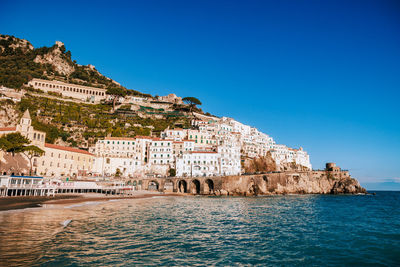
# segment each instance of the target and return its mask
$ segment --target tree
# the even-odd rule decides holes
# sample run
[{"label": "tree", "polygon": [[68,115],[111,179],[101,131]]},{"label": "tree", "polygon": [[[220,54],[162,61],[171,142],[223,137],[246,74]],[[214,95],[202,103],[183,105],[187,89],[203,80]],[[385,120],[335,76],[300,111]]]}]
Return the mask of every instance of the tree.
[{"label": "tree", "polygon": [[30,144],[30,140],[19,133],[11,133],[0,137],[0,150],[11,153],[13,157],[18,153],[22,153],[29,159],[30,163],[30,174],[31,176],[32,168],[32,158],[41,156],[46,152],[44,151],[38,147],[33,145],[27,145]]},{"label": "tree", "polygon": [[13,156],[17,153],[23,152],[24,150],[25,145],[29,144],[30,140],[19,133],[12,133],[5,135],[0,138],[0,149],[6,152],[12,153],[12,157]]},{"label": "tree", "polygon": [[116,170],[115,177],[120,177],[122,174],[121,170],[118,168]]},{"label": "tree", "polygon": [[38,147],[33,145],[28,145],[30,146],[25,146],[23,150],[24,155],[29,159],[30,165],[30,175],[32,175],[32,159],[36,157],[39,157],[45,154],[45,151],[44,151]]},{"label": "tree", "polygon": [[107,94],[112,96],[113,98],[112,102],[113,104],[113,111],[115,111],[115,106],[116,102],[119,97],[122,97],[126,95],[126,90],[124,88],[118,87],[113,87],[108,89],[107,90]]},{"label": "tree", "polygon": [[171,177],[175,177],[176,175],[176,170],[172,168],[170,169],[169,170],[169,176]]},{"label": "tree", "polygon": [[193,108],[197,105],[202,105],[201,101],[198,99],[194,97],[186,97],[181,100],[187,104],[189,104],[190,108],[190,112],[192,112]]}]

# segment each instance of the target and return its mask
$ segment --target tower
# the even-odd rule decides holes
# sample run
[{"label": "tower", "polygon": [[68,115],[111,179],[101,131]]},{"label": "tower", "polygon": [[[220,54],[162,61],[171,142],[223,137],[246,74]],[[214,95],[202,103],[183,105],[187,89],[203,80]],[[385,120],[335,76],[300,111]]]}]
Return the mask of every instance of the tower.
[{"label": "tower", "polygon": [[29,131],[29,129],[31,126],[31,118],[28,108],[24,113],[20,121],[20,131],[25,133]]}]

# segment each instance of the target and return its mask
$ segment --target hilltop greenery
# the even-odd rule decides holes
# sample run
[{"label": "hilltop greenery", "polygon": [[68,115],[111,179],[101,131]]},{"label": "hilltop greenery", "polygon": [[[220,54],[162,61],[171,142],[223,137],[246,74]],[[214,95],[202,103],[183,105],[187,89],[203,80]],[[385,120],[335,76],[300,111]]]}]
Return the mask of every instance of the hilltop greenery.
[{"label": "hilltop greenery", "polygon": [[[152,97],[151,95],[142,93],[135,90],[126,90],[126,88],[114,82],[100,73],[92,67],[79,65],[76,61],[71,58],[71,51],[67,51],[64,45],[60,47],[56,45],[48,47],[35,48],[28,42],[13,36],[4,35],[0,35],[0,84],[10,88],[19,89],[25,84],[33,78],[48,79],[54,79],[70,83],[103,88],[120,88],[126,91],[126,94],[147,97]],[[55,67],[50,64],[35,63],[34,61],[37,56],[43,56],[53,52],[57,49],[61,50],[59,56],[64,63],[70,65],[75,70],[69,75],[64,75],[56,71]]]}]

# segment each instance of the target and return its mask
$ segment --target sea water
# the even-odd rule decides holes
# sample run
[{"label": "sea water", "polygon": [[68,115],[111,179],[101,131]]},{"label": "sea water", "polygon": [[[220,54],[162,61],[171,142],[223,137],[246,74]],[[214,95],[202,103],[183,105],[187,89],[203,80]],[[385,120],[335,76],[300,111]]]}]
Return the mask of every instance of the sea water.
[{"label": "sea water", "polygon": [[136,265],[155,266],[164,265],[183,266],[187,265],[250,266],[381,266],[400,266],[400,192],[376,192],[376,195],[333,196],[329,195],[295,195],[264,197],[169,197],[125,200],[87,205],[64,206],[57,205],[34,209],[0,212],[0,266],[132,266]]}]

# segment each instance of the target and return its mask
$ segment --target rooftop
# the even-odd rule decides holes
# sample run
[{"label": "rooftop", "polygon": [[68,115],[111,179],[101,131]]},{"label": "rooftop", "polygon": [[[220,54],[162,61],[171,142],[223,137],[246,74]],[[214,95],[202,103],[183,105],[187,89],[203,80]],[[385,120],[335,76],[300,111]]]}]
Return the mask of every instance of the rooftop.
[{"label": "rooftop", "polygon": [[85,154],[93,156],[93,154],[88,152],[89,151],[83,150],[78,148],[68,147],[57,145],[46,143],[45,142],[45,147],[51,148],[53,149],[57,149],[66,151],[78,153]]}]

